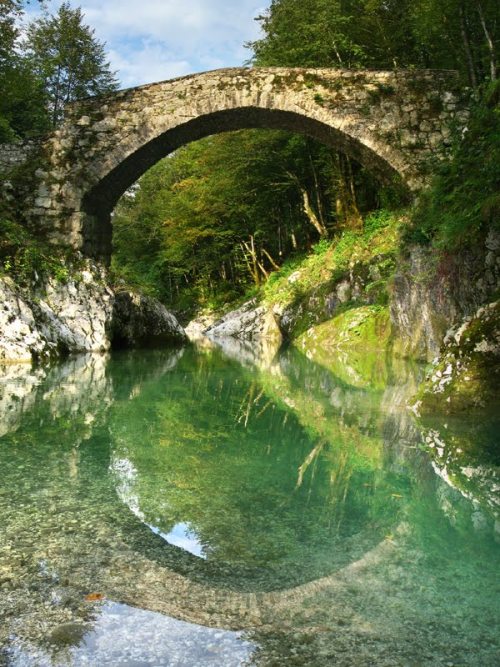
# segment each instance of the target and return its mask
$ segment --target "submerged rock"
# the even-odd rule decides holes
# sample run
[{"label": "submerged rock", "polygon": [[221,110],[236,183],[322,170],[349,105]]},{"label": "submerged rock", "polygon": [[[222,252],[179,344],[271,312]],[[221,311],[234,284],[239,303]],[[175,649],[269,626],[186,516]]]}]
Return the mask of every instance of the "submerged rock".
[{"label": "submerged rock", "polygon": [[179,344],[187,341],[187,336],[175,317],[158,301],[150,297],[129,291],[121,291],[115,294],[111,327],[111,339],[114,347],[129,347],[154,346],[162,344]]},{"label": "submerged rock", "polygon": [[90,627],[81,623],[71,622],[69,623],[61,624],[53,629],[48,638],[49,643],[57,647],[76,646],[80,645],[85,635],[89,631]]}]

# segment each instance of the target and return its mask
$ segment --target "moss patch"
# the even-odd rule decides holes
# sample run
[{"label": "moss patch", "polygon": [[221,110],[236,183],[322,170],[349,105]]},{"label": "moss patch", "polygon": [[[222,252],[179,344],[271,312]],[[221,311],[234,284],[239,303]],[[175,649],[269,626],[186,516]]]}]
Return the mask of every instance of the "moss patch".
[{"label": "moss patch", "polygon": [[310,329],[294,341],[294,345],[310,358],[326,367],[351,385],[360,387],[371,386],[384,386],[387,380],[387,367],[385,353],[390,347],[391,329],[389,311],[387,307],[370,305],[348,309],[332,319]]},{"label": "moss patch", "polygon": [[431,415],[435,413],[456,414],[491,410],[500,408],[500,300],[479,309],[473,318],[468,319],[459,327],[448,334],[442,354],[433,367],[416,397],[418,410],[421,415]]}]

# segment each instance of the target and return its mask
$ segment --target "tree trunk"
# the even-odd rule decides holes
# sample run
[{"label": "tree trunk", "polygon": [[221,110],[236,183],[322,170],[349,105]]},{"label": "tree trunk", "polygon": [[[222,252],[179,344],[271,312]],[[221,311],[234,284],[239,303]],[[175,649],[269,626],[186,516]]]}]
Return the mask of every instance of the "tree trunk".
[{"label": "tree trunk", "polygon": [[323,212],[323,207],[321,199],[321,196],[318,179],[314,163],[310,150],[309,145],[308,146],[308,151],[310,164],[314,182],[315,193],[316,199],[316,203],[318,214],[318,218],[322,226],[326,229],[325,220]]},{"label": "tree trunk", "polygon": [[472,87],[477,87],[477,80],[471,48],[468,36],[464,9],[462,5],[459,6],[460,25],[462,40],[466,58],[469,81]]},{"label": "tree trunk", "polygon": [[269,253],[265,248],[262,248],[262,252],[268,259],[275,270],[279,270],[280,268],[278,264],[275,261]]},{"label": "tree trunk", "polygon": [[303,210],[311,224],[313,225],[321,237],[327,237],[328,233],[327,230],[318,217],[312,208],[310,202],[307,190],[301,187],[301,190],[303,202]]},{"label": "tree trunk", "polygon": [[487,43],[490,56],[490,72],[491,80],[494,81],[497,79],[497,74],[496,55],[494,42],[490,33],[487,26],[484,14],[480,0],[477,0],[478,12],[479,12],[480,20]]},{"label": "tree trunk", "polygon": [[260,287],[260,281],[259,264],[255,248],[254,239],[253,235],[251,235],[249,241],[250,242],[243,241],[241,245],[246,262],[255,285]]},{"label": "tree trunk", "polygon": [[351,161],[348,157],[341,153],[337,153],[337,184],[336,209],[337,219],[340,223],[341,228],[354,229],[358,229],[362,227],[363,221],[357,204],[356,191]]}]

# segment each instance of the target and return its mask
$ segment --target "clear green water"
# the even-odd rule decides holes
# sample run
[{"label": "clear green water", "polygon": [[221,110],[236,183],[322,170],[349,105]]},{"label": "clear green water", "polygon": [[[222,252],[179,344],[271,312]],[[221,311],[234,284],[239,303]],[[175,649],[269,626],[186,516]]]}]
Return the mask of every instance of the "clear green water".
[{"label": "clear green water", "polygon": [[21,666],[68,665],[187,665],[455,665],[500,665],[498,634],[499,600],[498,446],[500,418],[418,424],[405,406],[422,370],[409,364],[376,361],[366,381],[347,363],[334,374],[293,351],[255,359],[249,350],[232,348],[225,353],[214,348],[80,357],[45,371],[14,365],[1,369],[0,396],[0,664]]}]

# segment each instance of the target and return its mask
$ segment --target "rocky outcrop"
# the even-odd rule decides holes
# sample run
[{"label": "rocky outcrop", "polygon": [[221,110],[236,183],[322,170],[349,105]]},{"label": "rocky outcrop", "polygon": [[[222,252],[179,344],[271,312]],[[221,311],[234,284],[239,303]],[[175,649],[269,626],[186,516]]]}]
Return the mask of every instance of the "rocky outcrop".
[{"label": "rocky outcrop", "polygon": [[175,317],[158,301],[150,297],[129,291],[120,291],[115,294],[111,328],[110,332],[114,347],[138,347],[178,344],[187,342],[187,336]]},{"label": "rocky outcrop", "polygon": [[244,340],[261,339],[259,338],[281,340],[282,336],[277,320],[276,316],[271,309],[263,305],[258,305],[256,300],[252,299],[244,304],[239,308],[228,313],[218,320],[204,331],[204,335],[213,339],[228,337],[238,338]]},{"label": "rocky outcrop", "polygon": [[500,300],[480,308],[472,317],[468,317],[459,325],[449,330],[445,338],[441,354],[436,359],[426,381],[420,391],[414,408],[421,414],[431,414],[435,412],[450,414],[468,413],[472,411],[497,409],[500,405]]},{"label": "rocky outcrop", "polygon": [[482,305],[489,302],[500,287],[500,233],[491,230],[483,243],[454,254],[444,255],[436,262],[436,252],[420,247],[413,247],[405,261],[400,261],[392,283],[390,306],[397,351],[405,356],[412,356],[430,361],[438,354],[445,335],[450,326],[473,314]]},{"label": "rocky outcrop", "polygon": [[123,291],[115,294],[108,284],[105,269],[90,261],[85,261],[83,269],[72,269],[63,280],[54,278],[21,287],[9,277],[0,277],[0,362],[40,362],[74,353],[107,351],[112,346],[135,346],[168,344],[184,342],[186,337],[176,318],[158,302],[151,298]]},{"label": "rocky outcrop", "polygon": [[214,313],[206,312],[207,313],[201,312],[184,327],[185,332],[189,339],[194,342],[197,341],[203,342],[205,340],[204,332],[216,322],[218,318]]},{"label": "rocky outcrop", "polygon": [[84,269],[63,282],[50,278],[44,283],[21,288],[8,277],[0,277],[0,360],[22,362],[36,360],[41,361],[72,352],[103,351],[110,348],[108,329],[112,313],[113,293],[105,283],[103,271],[89,261]]},{"label": "rocky outcrop", "polygon": [[274,305],[273,310],[279,318],[279,326],[285,337],[292,340],[297,338],[321,324],[331,320],[349,305],[361,306],[385,303],[387,298],[387,282],[394,269],[394,257],[392,253],[374,255],[369,261],[361,260],[353,260],[349,266],[340,273],[336,272],[329,280],[317,284],[310,290],[304,290],[302,286],[302,273],[300,269],[290,275],[287,280],[296,289],[297,295],[288,302]]}]

